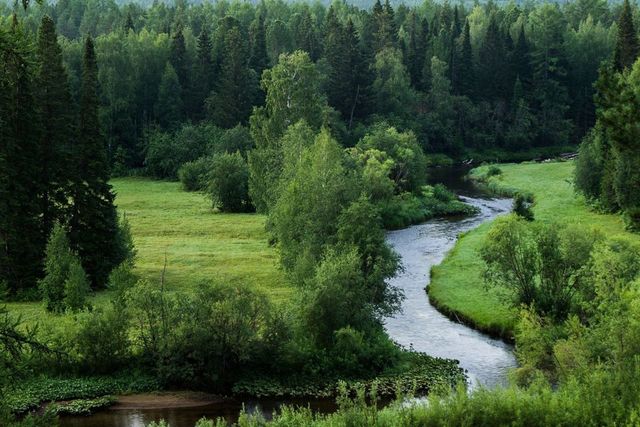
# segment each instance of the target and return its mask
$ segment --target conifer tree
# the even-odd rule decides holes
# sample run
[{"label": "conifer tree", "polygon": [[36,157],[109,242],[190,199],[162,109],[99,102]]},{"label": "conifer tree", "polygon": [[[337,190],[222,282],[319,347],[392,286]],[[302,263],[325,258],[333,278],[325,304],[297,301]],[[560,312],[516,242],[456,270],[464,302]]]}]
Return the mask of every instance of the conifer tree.
[{"label": "conifer tree", "polygon": [[457,84],[455,88],[457,94],[473,97],[473,95],[476,83],[476,79],[473,59],[473,55],[471,43],[470,28],[468,20],[466,20],[462,33],[458,39],[456,49],[458,58],[457,63],[457,71],[456,80]]},{"label": "conifer tree", "polygon": [[172,130],[178,127],[182,120],[183,116],[183,107],[182,96],[183,90],[178,77],[172,65],[167,61],[162,77],[158,91],[158,98],[154,107],[156,120],[163,129]]},{"label": "conifer tree", "polygon": [[44,268],[45,272],[44,278],[39,281],[39,287],[45,306],[48,311],[57,312],[63,311],[64,306],[65,283],[69,275],[69,269],[74,256],[70,248],[70,244],[65,229],[57,222],[53,228],[46,247]]},{"label": "conifer tree", "polygon": [[40,137],[38,114],[34,97],[34,70],[32,66],[30,44],[17,22],[10,31],[0,30],[0,112],[0,282],[6,283],[10,292],[15,293],[35,286],[42,270],[42,258],[46,242],[40,222],[40,203],[36,195],[41,193],[40,169],[37,162]]},{"label": "conifer tree", "polygon": [[492,16],[488,25],[484,41],[480,48],[478,69],[479,85],[480,93],[486,99],[493,99],[500,98],[505,99],[507,92],[505,85],[509,82],[506,81],[506,52],[504,46],[504,40],[494,16]]},{"label": "conifer tree", "polygon": [[170,62],[174,69],[178,77],[181,86],[184,88],[188,87],[187,83],[188,79],[188,69],[186,47],[182,28],[179,28],[175,33],[171,41]]},{"label": "conifer tree", "polygon": [[638,56],[640,49],[638,38],[633,21],[633,17],[629,0],[624,0],[622,12],[618,21],[618,33],[614,56],[614,62],[616,69],[620,71],[626,68],[630,68],[633,64]]},{"label": "conifer tree", "polygon": [[82,310],[88,305],[86,300],[90,292],[90,284],[87,276],[77,256],[73,256],[69,265],[68,274],[63,286],[64,294],[63,302],[66,309],[75,312]]},{"label": "conifer tree", "polygon": [[511,57],[511,67],[516,78],[519,78],[525,92],[531,85],[532,74],[531,59],[530,47],[525,35],[524,25],[521,25],[514,47]]},{"label": "conifer tree", "polygon": [[98,110],[99,106],[98,89],[98,68],[92,39],[88,37],[85,42],[80,99],[80,113],[78,131],[78,140],[73,154],[76,175],[74,181],[72,214],[69,223],[69,235],[72,247],[78,254],[93,286],[104,287],[111,269],[120,262],[117,241],[118,228],[114,197],[109,181],[109,169],[105,142],[101,134]]},{"label": "conifer tree", "polygon": [[261,12],[251,25],[250,31],[251,41],[251,55],[249,61],[249,65],[255,72],[259,80],[260,79],[264,70],[269,67],[269,62],[266,43],[266,35],[264,15]]},{"label": "conifer tree", "polygon": [[61,48],[58,44],[54,21],[46,15],[42,20],[38,35],[37,57],[39,64],[37,75],[37,88],[36,97],[41,113],[42,132],[39,151],[38,162],[40,169],[41,192],[38,196],[41,204],[42,220],[42,233],[47,236],[51,233],[54,222],[63,220],[63,212],[68,203],[68,171],[69,155],[72,147],[73,131],[72,125],[74,117],[67,74],[63,64]]},{"label": "conifer tree", "polygon": [[397,31],[395,21],[395,13],[388,0],[385,0],[384,6],[377,0],[373,9],[374,31],[374,49],[377,52],[387,47],[395,47],[397,43]]},{"label": "conifer tree", "polygon": [[193,112],[196,119],[200,119],[204,118],[204,102],[213,87],[214,81],[214,69],[212,57],[212,43],[207,29],[203,28],[198,38],[197,51],[197,61],[195,69],[195,78],[192,84],[193,94],[192,100],[193,104],[190,109]]},{"label": "conifer tree", "polygon": [[215,124],[224,128],[231,128],[240,123],[246,122],[251,111],[252,101],[257,88],[257,82],[254,73],[249,69],[247,60],[248,56],[245,38],[240,32],[240,28],[236,26],[230,29],[224,36],[224,49],[219,78],[213,94],[208,98],[206,102],[209,115]]}]

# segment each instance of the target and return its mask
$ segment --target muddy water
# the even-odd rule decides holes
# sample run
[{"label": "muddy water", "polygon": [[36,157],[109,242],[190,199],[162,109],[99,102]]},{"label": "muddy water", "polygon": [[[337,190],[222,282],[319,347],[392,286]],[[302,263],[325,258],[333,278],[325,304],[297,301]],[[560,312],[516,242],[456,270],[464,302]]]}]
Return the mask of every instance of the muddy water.
[{"label": "muddy water", "polygon": [[[429,304],[425,289],[428,284],[430,267],[443,261],[446,254],[453,246],[459,233],[466,231],[509,211],[512,202],[504,199],[491,199],[483,196],[461,177],[467,172],[463,169],[442,169],[431,172],[432,183],[443,183],[462,196],[464,200],[480,209],[479,215],[468,218],[433,220],[423,224],[388,233],[388,241],[402,257],[404,271],[391,282],[403,290],[406,297],[401,314],[386,320],[386,328],[393,340],[403,345],[435,356],[457,359],[467,372],[472,385],[481,384],[488,386],[504,384],[508,370],[516,365],[511,346],[492,339],[463,325],[451,321]],[[173,427],[193,427],[196,421],[202,417],[213,418],[222,417],[235,422],[243,406],[248,413],[261,413],[268,417],[284,403],[310,406],[314,411],[331,412],[335,410],[335,403],[324,401],[230,400],[186,408],[140,409],[113,409],[102,411],[88,417],[65,417],[61,419],[61,427],[142,427],[151,422],[165,419]]]}]

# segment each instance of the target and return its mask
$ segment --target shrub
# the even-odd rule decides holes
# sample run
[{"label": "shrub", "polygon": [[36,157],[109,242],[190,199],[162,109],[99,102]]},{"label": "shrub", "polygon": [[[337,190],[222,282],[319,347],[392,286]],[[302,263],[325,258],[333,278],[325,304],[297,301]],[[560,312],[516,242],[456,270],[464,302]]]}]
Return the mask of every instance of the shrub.
[{"label": "shrub", "polygon": [[251,136],[249,130],[241,125],[238,125],[233,128],[229,129],[224,132],[216,143],[215,150],[220,153],[232,153],[239,152],[244,156],[252,149],[254,144]]},{"label": "shrub", "polygon": [[106,308],[83,314],[79,319],[79,328],[73,341],[84,373],[106,374],[111,373],[124,366],[130,355],[129,326],[129,316],[123,306],[112,305]]},{"label": "shrub", "polygon": [[534,214],[531,208],[534,200],[533,195],[529,193],[525,193],[517,192],[514,197],[513,206],[513,212],[524,219],[528,221],[534,221]]},{"label": "shrub", "polygon": [[178,177],[185,191],[199,191],[205,189],[207,184],[207,177],[212,167],[212,159],[209,157],[202,157],[194,161],[188,162],[183,164],[178,171]]},{"label": "shrub", "polygon": [[210,154],[215,147],[215,141],[220,138],[222,131],[217,127],[209,125],[193,125],[187,124],[175,133],[168,133],[155,130],[148,135],[145,153],[145,166],[149,174],[157,178],[176,179],[179,168],[185,163]]},{"label": "shrub", "polygon": [[498,166],[492,165],[490,166],[489,166],[486,173],[486,177],[491,177],[495,176],[502,175],[503,172],[502,171]]},{"label": "shrub", "polygon": [[249,170],[246,162],[238,151],[232,154],[221,154],[214,156],[211,162],[211,170],[207,176],[208,182],[208,191],[212,198],[213,205],[224,212],[247,212],[252,210],[252,205],[249,199],[248,188]]}]

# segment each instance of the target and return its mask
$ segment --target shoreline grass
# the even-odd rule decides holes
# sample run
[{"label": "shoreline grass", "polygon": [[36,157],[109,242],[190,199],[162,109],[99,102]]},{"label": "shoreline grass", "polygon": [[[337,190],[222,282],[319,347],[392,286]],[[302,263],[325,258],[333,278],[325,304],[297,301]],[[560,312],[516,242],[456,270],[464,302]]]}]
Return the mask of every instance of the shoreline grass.
[{"label": "shoreline grass", "polygon": [[[486,223],[462,236],[441,264],[433,268],[431,281],[427,289],[433,305],[452,319],[456,319],[492,336],[512,342],[516,316],[498,296],[485,290],[482,275],[483,265],[478,252],[482,245],[485,237],[491,228],[493,223]],[[594,211],[589,207],[582,196],[575,194],[573,186],[573,176],[574,162],[561,162],[530,163],[514,164],[500,164],[501,174],[490,177],[486,176],[488,165],[471,170],[471,179],[479,181],[490,190],[499,194],[511,194],[515,191],[524,191],[532,193],[535,199],[533,209],[536,221],[549,222],[569,223],[587,228],[598,228],[608,237],[624,236],[640,242],[640,236],[625,231],[622,216],[615,214],[601,214]]]}]

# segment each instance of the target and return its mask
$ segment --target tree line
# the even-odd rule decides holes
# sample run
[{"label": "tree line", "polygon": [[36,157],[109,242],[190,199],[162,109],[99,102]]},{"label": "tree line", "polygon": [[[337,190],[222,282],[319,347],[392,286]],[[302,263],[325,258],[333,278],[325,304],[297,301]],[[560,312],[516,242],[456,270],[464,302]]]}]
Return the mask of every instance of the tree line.
[{"label": "tree line", "polygon": [[208,123],[224,129],[248,125],[253,108],[264,106],[265,92],[259,85],[264,71],[278,64],[280,54],[306,51],[318,69],[317,83],[333,112],[329,118],[332,131],[343,144],[354,145],[379,120],[385,120],[401,131],[412,130],[426,152],[467,158],[481,151],[525,150],[532,147],[563,146],[578,142],[595,121],[592,87],[600,62],[610,56],[615,39],[619,7],[602,2],[577,1],[563,6],[552,4],[454,6],[429,2],[413,7],[376,2],[369,11],[339,1],[329,6],[265,1],[255,5],[238,2],[153,4],[148,7],[132,4],[119,6],[114,1],[98,2],[66,0],[22,12],[26,28],[35,30],[42,15],[50,15],[56,24],[72,93],[78,93],[81,74],[82,35],[95,37],[99,70],[101,123],[108,143],[110,161],[123,170],[147,166],[146,155],[152,137],[159,131],[173,134],[185,124]]},{"label": "tree line", "polygon": [[113,192],[109,183],[110,171],[106,144],[102,134],[99,115],[98,72],[96,55],[92,38],[88,36],[83,43],[81,82],[77,98],[72,95],[53,20],[45,16],[35,38],[14,18],[9,25],[0,29],[0,53],[2,57],[0,76],[0,140],[0,285],[2,292],[14,297],[33,298],[37,282],[43,277],[45,246],[56,224],[60,224],[68,235],[70,248],[79,258],[83,272],[94,287],[103,287],[111,270],[124,259]]},{"label": "tree line", "polygon": [[636,95],[640,84],[640,64],[637,60],[640,50],[640,44],[633,18],[633,12],[628,0],[625,0],[618,24],[618,35],[612,60],[602,65],[596,85],[596,122],[581,144],[575,179],[576,188],[597,208],[609,212],[622,212],[629,230],[640,231],[640,168],[640,151],[638,130],[640,106]]}]

